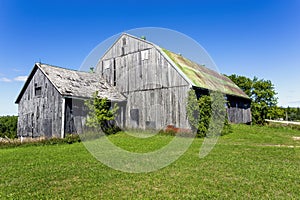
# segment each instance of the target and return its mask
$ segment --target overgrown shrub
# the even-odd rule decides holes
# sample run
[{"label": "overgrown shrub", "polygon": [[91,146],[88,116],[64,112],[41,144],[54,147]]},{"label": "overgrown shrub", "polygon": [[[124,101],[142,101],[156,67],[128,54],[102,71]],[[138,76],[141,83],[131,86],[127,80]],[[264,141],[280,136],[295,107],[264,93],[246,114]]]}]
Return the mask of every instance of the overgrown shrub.
[{"label": "overgrown shrub", "polygon": [[213,92],[209,95],[202,95],[197,101],[196,95],[194,90],[190,90],[188,94],[187,112],[187,116],[190,124],[192,128],[192,130],[197,132],[197,137],[203,137],[215,135],[215,134],[220,135],[224,135],[232,132],[231,126],[230,126],[225,106],[225,100],[223,94],[217,92]]},{"label": "overgrown shrub", "polygon": [[115,120],[115,115],[119,108],[116,104],[113,106],[111,106],[111,102],[106,98],[102,98],[102,99],[98,97],[98,92],[95,92],[92,98],[88,100],[85,101],[85,105],[87,106],[89,110],[87,119],[86,124],[87,127],[91,128],[96,129],[100,128],[105,134],[114,134],[120,131],[120,128],[116,125]]}]

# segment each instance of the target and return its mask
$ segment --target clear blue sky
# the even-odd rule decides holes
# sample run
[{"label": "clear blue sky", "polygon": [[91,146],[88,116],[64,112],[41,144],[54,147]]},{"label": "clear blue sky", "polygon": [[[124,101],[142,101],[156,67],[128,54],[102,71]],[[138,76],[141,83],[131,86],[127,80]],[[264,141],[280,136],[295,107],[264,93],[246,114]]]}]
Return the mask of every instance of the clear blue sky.
[{"label": "clear blue sky", "polygon": [[78,69],[85,58],[94,47],[112,35],[131,29],[141,27],[162,27],[172,29],[184,33],[199,42],[207,51],[213,59],[222,73],[243,75],[251,78],[255,76],[270,80],[274,83],[279,99],[279,105],[286,106],[300,106],[300,1],[296,0],[233,0],[177,1],[114,1],[28,1],[0,0],[0,115],[17,115],[17,106],[13,104],[24,83],[22,80],[29,74],[35,62],[39,61],[68,68]]}]

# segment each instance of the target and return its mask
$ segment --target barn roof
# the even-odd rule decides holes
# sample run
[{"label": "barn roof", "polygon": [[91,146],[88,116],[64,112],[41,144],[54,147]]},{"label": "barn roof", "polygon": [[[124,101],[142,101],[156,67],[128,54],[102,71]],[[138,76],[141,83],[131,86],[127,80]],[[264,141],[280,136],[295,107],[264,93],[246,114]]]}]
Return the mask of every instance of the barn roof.
[{"label": "barn roof", "polygon": [[185,75],[190,81],[191,82],[193,86],[202,88],[214,91],[219,91],[227,94],[241,97],[245,98],[249,98],[240,88],[227,77],[215,71],[198,64],[182,56],[165,49],[161,49],[176,65]]},{"label": "barn roof", "polygon": [[98,75],[94,73],[72,70],[41,63],[36,63],[33,69],[19,95],[16,101],[17,104],[19,102],[29,83],[37,69],[40,69],[58,91],[62,95],[66,97],[88,98],[92,97],[93,93],[97,91],[100,98],[106,98],[112,101],[124,101],[127,99],[113,87],[110,85],[102,78]]}]

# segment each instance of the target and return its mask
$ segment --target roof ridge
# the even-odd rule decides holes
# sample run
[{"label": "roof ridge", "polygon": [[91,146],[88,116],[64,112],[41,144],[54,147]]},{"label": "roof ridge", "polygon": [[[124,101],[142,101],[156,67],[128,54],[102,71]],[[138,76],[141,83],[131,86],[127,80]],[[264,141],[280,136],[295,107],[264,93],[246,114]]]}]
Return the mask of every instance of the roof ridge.
[{"label": "roof ridge", "polygon": [[84,71],[73,69],[68,68],[59,66],[46,63],[45,63],[38,62],[34,64],[43,65],[47,65],[49,67],[57,68],[65,70],[77,72],[82,73],[92,73],[88,71]]}]

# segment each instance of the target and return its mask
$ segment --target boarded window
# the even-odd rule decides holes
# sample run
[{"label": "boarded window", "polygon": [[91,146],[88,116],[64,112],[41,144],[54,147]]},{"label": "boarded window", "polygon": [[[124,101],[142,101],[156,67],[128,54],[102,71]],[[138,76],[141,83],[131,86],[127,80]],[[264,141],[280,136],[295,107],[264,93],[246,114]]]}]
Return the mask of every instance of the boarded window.
[{"label": "boarded window", "polygon": [[139,109],[131,109],[130,111],[130,115],[131,119],[135,121],[139,121]]},{"label": "boarded window", "polygon": [[103,61],[103,69],[106,70],[110,68],[110,60],[107,60]]},{"label": "boarded window", "polygon": [[126,38],[124,38],[122,39],[123,45],[124,47],[126,44]]},{"label": "boarded window", "polygon": [[154,92],[151,92],[150,95],[150,105],[154,105]]},{"label": "boarded window", "polygon": [[149,58],[149,50],[145,50],[141,51],[141,60],[143,61],[144,60],[148,60]]},{"label": "boarded window", "polygon": [[38,86],[36,83],[35,86],[35,96],[41,96],[42,90],[41,86]]}]

